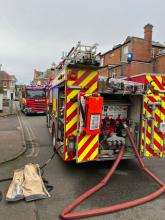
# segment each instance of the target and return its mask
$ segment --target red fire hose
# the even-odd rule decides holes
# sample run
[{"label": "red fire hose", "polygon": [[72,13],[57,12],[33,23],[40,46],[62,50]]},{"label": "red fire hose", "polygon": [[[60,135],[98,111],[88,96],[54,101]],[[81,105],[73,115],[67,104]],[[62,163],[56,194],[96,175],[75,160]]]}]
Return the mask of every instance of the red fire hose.
[{"label": "red fire hose", "polygon": [[99,215],[106,214],[114,212],[132,207],[145,203],[152,200],[156,198],[162,194],[165,193],[165,183],[164,183],[155,176],[149,169],[145,167],[143,160],[141,159],[136,146],[130,132],[129,128],[125,124],[124,126],[126,131],[129,139],[131,143],[136,156],[140,164],[142,169],[156,182],[161,186],[157,191],[147,196],[131,201],[119,204],[112,206],[94,209],[93,210],[89,210],[73,212],[71,211],[75,208],[83,201],[106,185],[109,180],[116,169],[125,151],[125,146],[122,147],[117,157],[117,158],[112,167],[102,181],[94,187],[89,190],[76,199],[76,200],[63,210],[63,212],[59,216],[63,219],[72,219],[85,218]]}]

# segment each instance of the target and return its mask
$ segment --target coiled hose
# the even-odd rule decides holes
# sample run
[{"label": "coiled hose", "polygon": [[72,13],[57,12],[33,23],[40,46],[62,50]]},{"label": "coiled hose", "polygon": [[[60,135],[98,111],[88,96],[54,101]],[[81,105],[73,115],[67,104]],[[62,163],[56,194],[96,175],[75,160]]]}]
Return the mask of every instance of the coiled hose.
[{"label": "coiled hose", "polygon": [[125,151],[125,146],[122,146],[122,147],[112,167],[102,181],[98,184],[83,194],[79,197],[67,207],[66,207],[60,215],[61,219],[74,219],[85,218],[100,215],[106,214],[110,213],[129,208],[148,202],[152,200],[165,193],[165,183],[164,183],[152,173],[149,169],[145,167],[144,163],[139,154],[135,143],[132,137],[129,129],[127,125],[125,123],[124,126],[131,144],[137,158],[143,171],[147,173],[154,181],[160,185],[159,189],[153,193],[142,198],[119,204],[111,206],[89,210],[73,212],[71,211],[75,208],[82,202],[90,196],[105,186],[110,179],[112,175],[116,169]]}]

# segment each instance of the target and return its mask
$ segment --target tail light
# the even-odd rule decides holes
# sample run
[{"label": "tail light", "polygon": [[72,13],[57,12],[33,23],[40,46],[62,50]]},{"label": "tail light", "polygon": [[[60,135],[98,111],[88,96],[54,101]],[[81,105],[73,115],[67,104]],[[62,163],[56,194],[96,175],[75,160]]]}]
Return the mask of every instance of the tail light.
[{"label": "tail light", "polygon": [[67,149],[69,157],[73,158],[76,154],[76,149],[75,145],[76,143],[76,139],[75,135],[71,134],[68,136],[68,149]]}]

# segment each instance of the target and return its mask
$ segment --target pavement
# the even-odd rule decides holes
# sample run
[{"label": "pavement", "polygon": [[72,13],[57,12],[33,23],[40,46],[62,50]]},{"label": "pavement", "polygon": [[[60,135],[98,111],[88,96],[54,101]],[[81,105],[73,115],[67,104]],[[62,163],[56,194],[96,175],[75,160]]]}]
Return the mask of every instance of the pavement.
[{"label": "pavement", "polygon": [[9,109],[6,107],[2,114],[0,116],[6,116],[4,117],[0,117],[0,160],[0,164],[4,163],[11,160],[15,159],[23,153],[24,153],[26,149],[24,144],[24,140],[22,127],[18,117],[16,113],[16,108],[14,107],[12,114],[9,114]]},{"label": "pavement", "polygon": [[8,106],[3,106],[3,111],[0,111],[0,117],[6,117],[12,115],[16,115],[16,109],[15,102],[13,102],[13,108],[12,109]]}]

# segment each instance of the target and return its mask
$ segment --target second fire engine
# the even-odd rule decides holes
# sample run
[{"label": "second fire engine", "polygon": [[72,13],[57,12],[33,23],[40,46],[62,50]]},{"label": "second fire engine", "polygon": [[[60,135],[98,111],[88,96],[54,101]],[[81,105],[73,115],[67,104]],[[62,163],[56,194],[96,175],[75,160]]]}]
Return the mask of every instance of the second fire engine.
[{"label": "second fire engine", "polygon": [[23,111],[26,115],[30,114],[39,113],[46,113],[47,100],[46,97],[46,87],[44,86],[30,85],[32,86],[25,86],[21,88],[20,93],[20,107],[21,111]]}]

